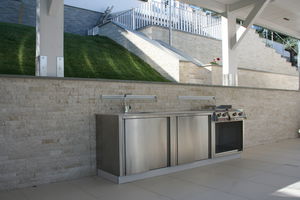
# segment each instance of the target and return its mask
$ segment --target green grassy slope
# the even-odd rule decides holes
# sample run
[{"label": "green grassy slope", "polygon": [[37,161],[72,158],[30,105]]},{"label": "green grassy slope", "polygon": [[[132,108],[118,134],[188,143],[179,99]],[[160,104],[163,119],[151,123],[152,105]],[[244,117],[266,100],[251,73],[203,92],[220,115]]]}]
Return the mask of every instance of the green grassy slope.
[{"label": "green grassy slope", "polygon": [[[97,78],[131,80],[160,81],[168,81],[141,59],[128,51],[118,44],[108,38],[98,36],[94,37],[90,36],[82,36],[65,33],[64,55],[65,63],[65,77]],[[22,25],[4,23],[0,23],[0,74],[35,75],[35,28]]]}]

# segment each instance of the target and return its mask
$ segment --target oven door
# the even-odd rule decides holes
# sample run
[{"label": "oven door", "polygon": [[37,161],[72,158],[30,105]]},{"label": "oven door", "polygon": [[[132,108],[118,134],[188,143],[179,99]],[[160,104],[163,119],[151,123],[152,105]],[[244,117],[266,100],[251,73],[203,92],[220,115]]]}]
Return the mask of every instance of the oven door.
[{"label": "oven door", "polygon": [[216,122],[215,125],[215,137],[214,139],[215,145],[213,146],[214,150],[215,156],[220,156],[238,152],[243,150],[243,121],[231,121],[229,122]]}]

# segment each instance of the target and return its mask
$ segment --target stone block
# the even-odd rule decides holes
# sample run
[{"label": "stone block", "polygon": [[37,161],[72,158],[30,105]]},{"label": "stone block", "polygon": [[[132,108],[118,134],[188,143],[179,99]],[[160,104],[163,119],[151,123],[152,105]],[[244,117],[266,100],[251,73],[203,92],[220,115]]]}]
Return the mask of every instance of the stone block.
[{"label": "stone block", "polygon": [[[213,104],[213,102],[178,101],[178,95],[216,96],[216,104],[231,104],[237,108],[243,108],[247,114],[248,118],[245,122],[245,143],[246,147],[262,144],[269,143],[284,139],[296,137],[297,131],[300,127],[300,91],[253,88],[191,85],[163,83],[131,82],[98,81],[85,79],[71,80],[60,79],[59,84],[55,78],[24,78],[0,77],[0,85],[10,91],[13,99],[21,93],[30,97],[35,96],[43,96],[43,98],[28,98],[26,103],[22,104],[17,101],[9,101],[0,104],[0,121],[6,122],[0,128],[0,177],[5,178],[5,182],[0,180],[0,190],[34,185],[77,178],[96,174],[95,155],[95,113],[101,113],[122,112],[122,101],[108,101],[100,100],[100,94],[123,94],[127,93],[138,94],[150,94],[157,95],[158,99],[154,102],[132,102],[134,111],[171,111],[199,109],[206,104]],[[49,101],[51,98],[64,100],[67,96],[67,101],[61,101],[59,106],[56,102]],[[42,87],[37,90],[23,90],[24,86],[28,87]],[[71,106],[69,98],[80,99]],[[50,92],[56,87],[61,87],[62,92]],[[83,95],[78,97],[78,93]]]}]

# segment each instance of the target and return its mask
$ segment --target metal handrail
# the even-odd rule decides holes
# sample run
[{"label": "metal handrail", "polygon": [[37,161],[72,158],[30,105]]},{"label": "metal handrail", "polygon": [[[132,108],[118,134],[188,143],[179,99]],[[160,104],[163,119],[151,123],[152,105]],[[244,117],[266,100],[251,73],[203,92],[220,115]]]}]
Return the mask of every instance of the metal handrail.
[{"label": "metal handrail", "polygon": [[[273,32],[273,30],[271,33],[276,35],[280,40],[282,42],[278,42],[280,43],[284,46],[283,47],[287,44],[285,40],[286,39],[283,39],[277,32]],[[270,42],[274,43],[274,42],[273,35],[271,40],[270,40],[267,35],[263,34],[264,38],[267,40],[272,41]],[[296,52],[298,51],[294,48],[290,48],[293,50]],[[272,44],[272,48],[274,45],[274,44]],[[268,41],[265,42],[268,44]]]},{"label": "metal handrail", "polygon": [[[287,44],[285,40],[276,32],[272,32],[275,33],[278,38],[279,36],[279,38],[283,43],[281,44],[286,45]],[[295,50],[293,51],[297,52],[297,50],[293,48],[290,49]]]},{"label": "metal handrail", "polygon": [[[291,62],[293,66],[296,66],[297,62],[298,64],[298,59],[296,58],[291,58],[291,55],[288,59],[287,57],[286,55],[287,53],[289,54],[291,53],[286,50],[286,45],[287,43],[285,39],[283,38],[276,32],[271,31],[271,39],[269,39],[268,34],[268,30],[265,29],[263,33],[263,38],[265,38],[265,40],[266,46],[270,47],[276,50],[276,52],[280,54],[284,57],[287,58],[289,62]],[[280,41],[274,41],[274,33],[279,40]],[[294,48],[290,46],[291,49],[295,52],[297,52],[298,51]],[[279,44],[280,49],[276,48],[276,46],[278,47]],[[274,43],[278,43],[278,45],[274,45],[276,44]],[[289,60],[292,59],[294,60]]]}]

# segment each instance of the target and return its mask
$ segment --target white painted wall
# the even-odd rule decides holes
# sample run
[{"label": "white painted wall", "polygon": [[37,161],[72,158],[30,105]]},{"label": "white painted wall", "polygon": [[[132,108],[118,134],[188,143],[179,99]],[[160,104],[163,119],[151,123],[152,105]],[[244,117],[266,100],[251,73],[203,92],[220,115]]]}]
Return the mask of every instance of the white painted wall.
[{"label": "white painted wall", "polygon": [[138,5],[144,2],[143,1],[137,0],[75,0],[77,1],[71,0],[65,0],[65,4],[81,8],[102,12],[104,12],[108,6],[114,6],[113,12],[117,12],[133,8],[140,6]]}]

